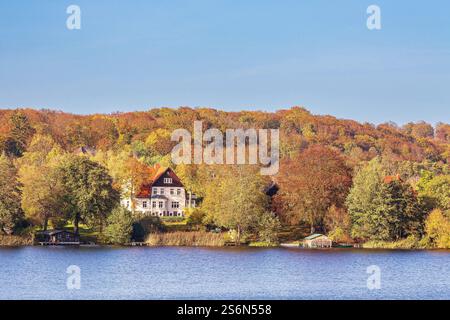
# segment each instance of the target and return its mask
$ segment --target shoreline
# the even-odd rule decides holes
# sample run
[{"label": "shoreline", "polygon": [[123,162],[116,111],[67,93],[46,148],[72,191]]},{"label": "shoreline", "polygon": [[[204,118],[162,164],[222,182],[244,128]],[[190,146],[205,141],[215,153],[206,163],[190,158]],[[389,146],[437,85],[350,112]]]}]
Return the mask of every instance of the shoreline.
[{"label": "shoreline", "polygon": [[87,244],[73,245],[34,245],[26,244],[24,245],[0,245],[0,249],[26,248],[27,247],[57,247],[80,248],[97,248],[101,249],[106,248],[119,248],[123,249],[128,248],[198,248],[204,248],[213,249],[217,248],[244,249],[279,249],[309,251],[323,251],[321,252],[331,251],[387,251],[445,251],[450,253],[450,249],[446,248],[393,248],[385,247],[369,248],[361,246],[359,247],[342,247],[320,248],[310,248],[299,246],[285,246],[281,245],[265,246],[252,246],[246,245],[236,246],[222,245],[224,246],[190,245],[138,245],[140,246],[132,245],[121,245],[99,244],[91,245]]}]

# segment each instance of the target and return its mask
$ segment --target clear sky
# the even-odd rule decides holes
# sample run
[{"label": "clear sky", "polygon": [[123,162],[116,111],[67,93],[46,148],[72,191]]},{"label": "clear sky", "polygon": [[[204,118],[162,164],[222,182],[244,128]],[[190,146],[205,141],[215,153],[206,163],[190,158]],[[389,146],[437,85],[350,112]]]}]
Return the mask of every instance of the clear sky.
[{"label": "clear sky", "polygon": [[[152,107],[205,106],[228,110],[277,110],[300,104],[315,113],[378,123],[391,120],[401,124],[409,121],[450,122],[450,0],[397,0],[393,1],[363,0],[144,0],[140,1],[88,0],[55,1],[51,0],[18,1],[0,0],[0,108],[34,107],[55,109],[82,114],[102,112],[146,110]],[[380,5],[382,30],[370,31],[366,28],[367,7],[372,4]],[[71,3],[81,7],[81,30],[67,30],[66,25],[66,9]]]}]

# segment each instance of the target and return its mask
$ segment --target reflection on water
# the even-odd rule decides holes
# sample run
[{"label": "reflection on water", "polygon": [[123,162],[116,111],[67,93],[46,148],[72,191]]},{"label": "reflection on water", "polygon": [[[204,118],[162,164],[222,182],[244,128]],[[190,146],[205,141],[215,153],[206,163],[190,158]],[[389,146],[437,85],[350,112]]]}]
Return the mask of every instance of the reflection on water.
[{"label": "reflection on water", "polygon": [[[400,251],[337,249],[323,250],[313,250],[278,248],[271,249],[255,248],[188,248],[184,247],[136,248],[114,248],[24,247],[24,248],[0,248],[0,299],[450,299],[450,251]],[[68,290],[66,284],[68,275],[65,270],[71,265],[79,266],[81,271],[81,290]],[[373,265],[380,266],[381,288],[377,290],[368,290],[367,285],[367,267]]]}]

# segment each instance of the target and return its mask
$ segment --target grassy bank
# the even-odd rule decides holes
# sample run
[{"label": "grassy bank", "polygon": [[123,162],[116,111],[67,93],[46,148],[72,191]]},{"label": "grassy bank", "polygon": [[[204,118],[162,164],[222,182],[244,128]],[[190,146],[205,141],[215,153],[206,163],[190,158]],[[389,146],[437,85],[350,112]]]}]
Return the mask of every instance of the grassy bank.
[{"label": "grassy bank", "polygon": [[223,235],[215,233],[199,231],[189,232],[175,231],[177,232],[159,233],[153,233],[148,236],[146,240],[146,243],[151,246],[225,246],[225,241]]},{"label": "grassy bank", "polygon": [[255,242],[251,242],[247,245],[250,247],[276,247],[280,245],[276,243],[274,243],[266,242],[262,241],[253,241]]},{"label": "grassy bank", "polygon": [[368,249],[432,249],[428,247],[424,241],[420,241],[415,237],[408,237],[408,238],[396,241],[370,241],[363,244],[362,247]]}]

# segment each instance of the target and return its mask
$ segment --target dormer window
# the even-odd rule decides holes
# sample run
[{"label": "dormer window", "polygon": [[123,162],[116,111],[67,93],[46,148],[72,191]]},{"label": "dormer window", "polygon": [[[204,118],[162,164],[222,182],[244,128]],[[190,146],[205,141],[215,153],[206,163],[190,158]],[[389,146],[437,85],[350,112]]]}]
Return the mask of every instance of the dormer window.
[{"label": "dormer window", "polygon": [[164,183],[167,184],[171,184],[172,182],[172,178],[164,178]]}]

